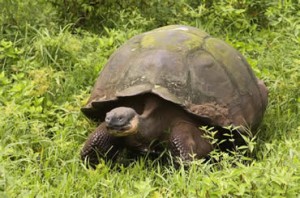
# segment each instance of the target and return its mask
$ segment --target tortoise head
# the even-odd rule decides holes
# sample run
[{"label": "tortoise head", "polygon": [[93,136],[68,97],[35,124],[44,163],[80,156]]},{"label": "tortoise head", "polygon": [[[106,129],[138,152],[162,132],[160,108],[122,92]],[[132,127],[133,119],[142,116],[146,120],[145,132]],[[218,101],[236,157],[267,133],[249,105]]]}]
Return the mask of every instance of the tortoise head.
[{"label": "tortoise head", "polygon": [[113,109],[109,112],[106,115],[105,120],[108,131],[111,135],[120,137],[121,136],[126,136],[134,134],[138,132],[138,129],[139,119],[138,115],[134,109],[126,107],[119,107],[114,109]]}]

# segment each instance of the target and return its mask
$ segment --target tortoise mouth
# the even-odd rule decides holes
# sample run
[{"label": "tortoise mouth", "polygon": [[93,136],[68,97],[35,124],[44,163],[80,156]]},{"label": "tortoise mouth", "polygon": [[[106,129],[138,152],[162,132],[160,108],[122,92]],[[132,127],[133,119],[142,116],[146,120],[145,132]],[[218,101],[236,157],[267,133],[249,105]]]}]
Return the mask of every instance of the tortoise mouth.
[{"label": "tortoise mouth", "polygon": [[114,136],[120,137],[125,136],[131,135],[137,133],[138,129],[138,119],[136,115],[128,124],[120,126],[115,125],[111,126],[112,125],[107,125],[108,133]]},{"label": "tortoise mouth", "polygon": [[130,129],[131,128],[131,124],[129,123],[130,124],[119,126],[113,126],[107,125],[107,128],[111,134],[112,132],[115,133],[121,133],[125,131]]}]

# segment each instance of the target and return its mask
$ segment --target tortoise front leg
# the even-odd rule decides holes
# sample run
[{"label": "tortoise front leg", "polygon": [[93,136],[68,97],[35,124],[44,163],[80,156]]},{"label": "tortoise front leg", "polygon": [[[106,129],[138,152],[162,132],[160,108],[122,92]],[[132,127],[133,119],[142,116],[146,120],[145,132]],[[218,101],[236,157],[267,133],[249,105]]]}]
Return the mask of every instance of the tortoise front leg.
[{"label": "tortoise front leg", "polygon": [[105,123],[102,123],[96,128],[94,132],[90,134],[81,151],[81,158],[84,162],[86,159],[88,163],[93,167],[95,167],[98,163],[99,165],[99,159],[102,158],[106,160],[113,159],[116,157],[119,152],[119,148],[116,145],[118,139],[108,134],[107,129]]},{"label": "tortoise front leg", "polygon": [[190,123],[184,121],[180,122],[179,122],[172,127],[169,142],[170,140],[170,145],[169,143],[171,153],[173,157],[179,157],[182,161],[186,162],[187,161],[191,161],[194,157],[199,159],[200,158],[206,157],[213,149],[213,148],[209,141],[203,137],[204,133],[191,123]]}]

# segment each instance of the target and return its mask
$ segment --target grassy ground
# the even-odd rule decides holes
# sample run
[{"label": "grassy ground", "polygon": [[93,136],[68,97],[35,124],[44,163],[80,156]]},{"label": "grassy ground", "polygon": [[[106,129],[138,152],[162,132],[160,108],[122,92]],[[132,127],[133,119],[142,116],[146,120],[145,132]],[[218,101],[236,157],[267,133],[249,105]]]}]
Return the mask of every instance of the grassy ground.
[{"label": "grassy ground", "polygon": [[[118,12],[118,21],[101,24],[102,29],[96,29],[88,22],[74,26],[68,24],[72,18],[65,17],[63,22],[58,8],[43,1],[32,2],[28,1],[11,1],[1,0],[0,69],[0,197],[179,197],[300,197],[300,117],[299,113],[300,101],[300,41],[299,8],[297,2],[285,1],[267,4],[260,0],[255,10],[262,10],[263,16],[249,20],[243,11],[228,1],[217,1],[210,9],[192,4],[176,5],[182,9],[179,13],[176,7],[167,10],[164,3],[160,12],[153,12],[153,19],[148,12],[142,15],[140,9]],[[214,157],[223,157],[220,163],[205,163],[200,160],[192,163],[189,169],[176,169],[171,165],[166,166],[143,157],[127,167],[120,165],[115,167],[108,163],[100,163],[96,170],[86,169],[79,158],[79,152],[89,132],[97,125],[89,121],[80,113],[80,109],[86,102],[93,84],[99,72],[109,56],[118,46],[134,35],[158,26],[171,23],[189,24],[200,27],[215,36],[225,40],[244,54],[258,77],[264,80],[269,88],[269,105],[255,141],[250,143],[255,147],[247,159],[239,153],[231,156],[225,153],[216,153]],[[247,11],[251,9],[250,4],[245,7]],[[111,11],[110,15],[117,14]]]}]

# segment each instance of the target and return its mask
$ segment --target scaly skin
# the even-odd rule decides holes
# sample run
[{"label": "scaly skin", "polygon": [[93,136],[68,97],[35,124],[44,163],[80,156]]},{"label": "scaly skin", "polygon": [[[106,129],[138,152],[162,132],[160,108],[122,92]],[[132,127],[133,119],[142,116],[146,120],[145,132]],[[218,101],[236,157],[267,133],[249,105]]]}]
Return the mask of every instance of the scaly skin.
[{"label": "scaly skin", "polygon": [[83,161],[87,160],[88,164],[89,164],[93,167],[99,163],[99,159],[101,158],[106,159],[113,159],[117,156],[119,148],[117,148],[121,145],[116,145],[116,138],[107,133],[106,123],[102,123],[96,128],[94,132],[90,134],[81,152],[81,157]]}]

